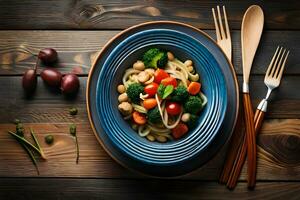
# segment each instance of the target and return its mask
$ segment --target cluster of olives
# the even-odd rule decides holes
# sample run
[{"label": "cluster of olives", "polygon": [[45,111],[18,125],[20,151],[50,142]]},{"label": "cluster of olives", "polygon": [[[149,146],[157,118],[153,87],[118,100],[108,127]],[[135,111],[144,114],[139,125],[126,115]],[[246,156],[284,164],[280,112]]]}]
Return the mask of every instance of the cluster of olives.
[{"label": "cluster of olives", "polygon": [[[78,91],[80,84],[79,79],[76,74],[71,73],[64,75],[61,74],[58,70],[51,68],[47,68],[41,71],[40,75],[41,77],[46,84],[51,87],[60,88],[63,93],[67,95],[71,95],[76,93]],[[56,51],[52,48],[45,48],[40,51],[38,55],[38,59],[35,67],[26,71],[23,76],[22,83],[24,89],[27,94],[31,94],[35,91],[37,84],[37,68],[39,61],[42,61],[45,65],[49,66],[53,66],[53,64],[57,61],[58,55]]]}]

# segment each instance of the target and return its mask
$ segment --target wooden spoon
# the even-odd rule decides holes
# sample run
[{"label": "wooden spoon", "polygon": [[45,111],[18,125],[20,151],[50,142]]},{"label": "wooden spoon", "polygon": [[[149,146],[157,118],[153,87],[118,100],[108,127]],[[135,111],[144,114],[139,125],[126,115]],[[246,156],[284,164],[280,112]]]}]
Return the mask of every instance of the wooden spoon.
[{"label": "wooden spoon", "polygon": [[264,17],[262,9],[256,5],[251,5],[247,10],[244,15],[242,23],[241,32],[242,59],[243,67],[243,100],[245,119],[246,130],[247,150],[248,165],[247,169],[248,173],[248,187],[252,188],[255,186],[256,172],[256,141],[254,123],[254,117],[249,92],[249,77],[253,60],[260,40],[263,28],[264,22]]}]

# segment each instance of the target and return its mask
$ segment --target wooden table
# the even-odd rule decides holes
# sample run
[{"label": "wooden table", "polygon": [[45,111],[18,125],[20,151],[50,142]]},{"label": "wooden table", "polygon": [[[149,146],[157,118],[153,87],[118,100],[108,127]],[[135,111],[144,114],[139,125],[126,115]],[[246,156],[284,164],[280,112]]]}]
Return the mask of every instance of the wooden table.
[{"label": "wooden table", "polygon": [[[215,38],[215,33],[211,10],[220,1],[177,1],[172,3],[168,1],[100,1],[50,0],[46,1],[30,0],[25,1],[9,0],[1,0],[0,5],[0,154],[0,199],[144,199],[224,199],[238,198],[243,199],[272,199],[300,199],[300,70],[299,62],[300,48],[300,1],[225,1],[230,25],[232,29],[234,64],[240,82],[241,78],[240,29],[242,16],[248,6],[255,3],[261,5],[265,12],[265,27],[259,48],[252,68],[251,85],[252,99],[255,107],[267,91],[263,83],[264,74],[277,45],[288,47],[291,52],[280,88],[272,95],[272,99],[266,119],[258,138],[258,182],[255,191],[246,190],[246,169],[243,170],[238,186],[233,192],[216,182],[223,163],[226,151],[226,145],[217,156],[203,167],[190,175],[170,180],[151,179],[123,168],[110,158],[98,143],[90,127],[87,116],[85,98],[86,81],[90,66],[96,55],[110,38],[123,29],[138,23],[153,20],[171,20],[182,21],[202,29]],[[37,58],[23,51],[28,49],[36,53],[43,47],[54,47],[59,53],[59,71],[70,72],[74,67],[79,66],[81,86],[78,96],[74,99],[66,99],[63,95],[49,90],[39,78],[36,94],[30,99],[25,97],[21,84],[21,77],[25,70],[33,67]],[[29,126],[35,130],[48,158],[47,162],[39,160],[40,175],[38,176],[31,162],[23,150],[6,131],[15,129],[12,121],[16,118],[22,120],[28,132]],[[68,127],[71,122],[77,124],[81,156],[78,166],[75,162],[75,151],[73,138],[68,134]],[[54,134],[56,143],[50,147],[43,142],[45,134]],[[78,116],[69,116],[68,109],[73,106],[79,109]]]}]

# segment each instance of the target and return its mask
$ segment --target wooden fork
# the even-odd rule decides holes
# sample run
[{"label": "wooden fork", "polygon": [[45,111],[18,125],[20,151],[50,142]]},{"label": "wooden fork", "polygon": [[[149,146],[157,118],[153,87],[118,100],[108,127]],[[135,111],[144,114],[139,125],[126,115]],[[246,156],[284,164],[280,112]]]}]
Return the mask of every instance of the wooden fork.
[{"label": "wooden fork", "polygon": [[226,10],[225,11],[225,6],[223,6],[222,5],[224,18],[225,30],[223,25],[222,18],[219,6],[217,6],[218,17],[218,21],[215,13],[215,9],[213,7],[212,10],[213,16],[216,30],[217,42],[217,43],[221,48],[222,49],[229,60],[231,63],[232,57],[232,46],[230,32],[228,24]]}]

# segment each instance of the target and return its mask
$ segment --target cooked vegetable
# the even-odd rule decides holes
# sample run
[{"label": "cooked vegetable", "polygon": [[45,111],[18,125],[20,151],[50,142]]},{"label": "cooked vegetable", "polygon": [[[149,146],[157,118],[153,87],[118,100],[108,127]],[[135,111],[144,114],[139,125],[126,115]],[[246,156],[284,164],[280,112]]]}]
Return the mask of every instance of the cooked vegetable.
[{"label": "cooked vegetable", "polygon": [[144,83],[149,80],[151,76],[150,75],[150,74],[144,71],[141,71],[138,75],[137,77],[139,82],[142,83]]},{"label": "cooked vegetable", "polygon": [[118,84],[117,91],[122,94],[123,93],[127,90],[126,89],[124,85],[120,84],[119,86]]},{"label": "cooked vegetable", "polygon": [[149,95],[149,97],[153,97],[156,93],[159,86],[158,84],[153,82],[154,83],[151,83],[146,86],[145,85],[144,92]]},{"label": "cooked vegetable", "polygon": [[149,99],[145,99],[143,102],[144,109],[145,107],[148,111],[149,110],[157,106],[157,103],[155,98],[147,98]]},{"label": "cooked vegetable", "polygon": [[120,103],[125,102],[129,101],[128,100],[128,95],[125,93],[123,93],[118,96],[118,100]]},{"label": "cooked vegetable", "polygon": [[161,82],[161,84],[166,85],[164,86],[173,85],[174,89],[175,88],[177,87],[177,83],[176,79],[172,77],[170,77],[163,79]]},{"label": "cooked vegetable", "polygon": [[149,122],[154,123],[159,123],[161,122],[161,118],[160,113],[158,107],[156,107],[148,111],[147,115]]},{"label": "cooked vegetable", "polygon": [[154,74],[154,82],[159,83],[157,84],[161,83],[162,80],[170,76],[165,70],[161,69],[157,69]]},{"label": "cooked vegetable", "polygon": [[179,102],[183,102],[187,99],[189,95],[186,87],[185,87],[181,85],[179,86],[173,91],[171,99],[173,101]]},{"label": "cooked vegetable", "polygon": [[134,110],[140,113],[147,114],[147,109],[144,107],[140,105],[137,104],[133,104],[132,102],[132,106]]},{"label": "cooked vegetable", "polygon": [[160,84],[157,90],[157,93],[160,98],[162,98],[163,97],[166,86],[165,86],[162,84]]},{"label": "cooked vegetable", "polygon": [[194,114],[190,114],[190,115],[189,119],[186,123],[190,129],[195,127],[196,126],[198,122],[198,118],[200,118],[198,116]]},{"label": "cooked vegetable", "polygon": [[185,112],[192,113],[190,114],[195,114],[199,112],[202,108],[202,99],[200,97],[196,96],[189,96],[187,100],[184,104],[184,108]]},{"label": "cooked vegetable", "polygon": [[140,93],[143,93],[144,89],[144,87],[140,84],[138,83],[134,83],[129,85],[126,92],[128,96],[133,103],[139,103],[140,99]]},{"label": "cooked vegetable", "polygon": [[143,61],[146,67],[149,68],[155,68],[155,69],[159,67],[159,68],[163,67],[167,64],[168,58],[167,54],[166,52],[161,50],[157,48],[153,48],[144,53],[143,57]]},{"label": "cooked vegetable", "polygon": [[139,60],[137,61],[133,64],[133,69],[140,70],[141,70],[141,71],[145,69],[145,66],[143,62]]},{"label": "cooked vegetable", "polygon": [[172,137],[173,135],[174,139],[178,139],[182,137],[188,132],[188,128],[186,124],[182,123],[180,123],[173,129],[172,130]]},{"label": "cooked vegetable", "polygon": [[166,105],[166,110],[169,115],[175,116],[180,114],[181,112],[181,108],[180,104],[173,102],[167,102]]},{"label": "cooked vegetable", "polygon": [[146,119],[145,115],[136,111],[134,111],[133,114],[133,118],[134,122],[140,125],[141,125],[145,124],[147,120]]},{"label": "cooked vegetable", "polygon": [[173,85],[170,85],[166,86],[166,87],[164,91],[162,99],[166,99],[173,91],[174,90],[174,86]]},{"label": "cooked vegetable", "polygon": [[188,93],[192,94],[190,95],[195,95],[199,93],[201,88],[201,84],[198,82],[191,82],[189,85],[187,91],[188,89]]},{"label": "cooked vegetable", "polygon": [[53,143],[54,139],[53,135],[49,135],[45,136],[45,142],[50,145],[51,144]]}]

